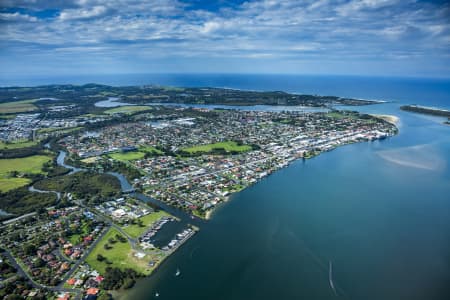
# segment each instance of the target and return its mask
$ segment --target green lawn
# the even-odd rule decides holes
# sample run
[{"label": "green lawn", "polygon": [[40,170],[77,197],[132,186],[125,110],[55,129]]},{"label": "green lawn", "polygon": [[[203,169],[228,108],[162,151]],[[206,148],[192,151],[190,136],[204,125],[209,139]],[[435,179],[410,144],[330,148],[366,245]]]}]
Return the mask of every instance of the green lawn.
[{"label": "green lawn", "polygon": [[216,149],[223,149],[227,152],[244,152],[249,151],[253,148],[252,147],[247,145],[238,145],[236,142],[232,141],[225,141],[227,142],[222,142],[204,145],[200,145],[186,148],[183,148],[182,151],[193,154],[194,153],[207,153],[211,152]]},{"label": "green lawn", "polygon": [[145,155],[145,153],[137,151],[133,151],[129,152],[122,152],[112,153],[108,155],[110,157],[116,160],[123,161],[128,161],[142,159]]},{"label": "green lawn", "polygon": [[7,149],[13,149],[24,148],[34,146],[38,144],[40,142],[38,141],[29,141],[23,140],[25,141],[19,141],[10,143],[0,142],[0,150]]},{"label": "green lawn", "polygon": [[137,112],[148,110],[150,110],[153,108],[150,106],[121,106],[119,107],[118,107],[106,110],[104,113],[109,114],[123,113],[127,114],[131,114]]},{"label": "green lawn", "polygon": [[[148,265],[150,259],[150,255],[146,255],[144,258],[140,259],[134,256],[134,250],[132,250],[131,246],[128,242],[122,243],[116,240],[115,235],[121,233],[112,227],[99,243],[95,247],[89,255],[86,260],[87,263],[102,274],[105,274],[106,267],[117,267],[121,269],[131,268],[138,272],[142,273],[146,275],[150,274],[152,270]],[[107,259],[105,261],[98,261],[96,257],[100,254]],[[117,241],[113,244],[109,244],[108,241],[111,237]],[[107,251],[103,246],[108,243],[112,248]]]},{"label": "green lawn", "polygon": [[0,178],[0,191],[2,192],[6,192],[10,190],[14,189],[27,185],[31,182],[31,180],[27,178]]},{"label": "green lawn", "polygon": [[169,214],[163,211],[158,211],[139,218],[143,223],[142,227],[136,224],[122,227],[124,231],[132,237],[137,238],[143,234],[154,222],[158,220],[162,217],[165,216],[169,216]]},{"label": "green lawn", "polygon": [[25,112],[33,111],[37,109],[37,107],[32,103],[36,101],[37,100],[25,100],[21,101],[9,102],[4,103],[0,103],[0,114],[18,113]]}]

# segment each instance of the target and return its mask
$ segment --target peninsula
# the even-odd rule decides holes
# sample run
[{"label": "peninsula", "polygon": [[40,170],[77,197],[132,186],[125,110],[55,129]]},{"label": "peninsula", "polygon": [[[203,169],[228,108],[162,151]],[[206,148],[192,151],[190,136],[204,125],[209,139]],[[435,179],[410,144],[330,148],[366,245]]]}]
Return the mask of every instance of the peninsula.
[{"label": "peninsula", "polygon": [[450,122],[450,110],[443,109],[439,108],[422,106],[416,105],[404,105],[406,106],[401,106],[400,109],[411,112],[424,114],[442,117],[446,117],[449,119],[443,123],[445,124],[449,124]]}]

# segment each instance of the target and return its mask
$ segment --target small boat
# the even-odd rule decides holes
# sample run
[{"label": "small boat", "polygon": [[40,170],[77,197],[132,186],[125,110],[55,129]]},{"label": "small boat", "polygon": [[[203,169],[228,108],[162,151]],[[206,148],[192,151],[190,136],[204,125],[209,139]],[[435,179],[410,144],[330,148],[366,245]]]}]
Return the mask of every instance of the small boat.
[{"label": "small boat", "polygon": [[157,291],[155,294],[155,297],[159,297],[159,293]]},{"label": "small boat", "polygon": [[175,274],[175,276],[179,276],[181,273],[179,269],[178,268]]}]

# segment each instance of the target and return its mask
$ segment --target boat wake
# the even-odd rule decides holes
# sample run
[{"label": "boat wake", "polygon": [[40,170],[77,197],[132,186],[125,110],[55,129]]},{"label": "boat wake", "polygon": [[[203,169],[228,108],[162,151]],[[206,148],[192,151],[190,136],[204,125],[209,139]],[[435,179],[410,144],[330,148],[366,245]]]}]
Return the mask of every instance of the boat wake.
[{"label": "boat wake", "polygon": [[334,285],[332,271],[332,263],[333,262],[329,261],[329,282],[330,286],[333,291],[336,297],[337,296],[338,296],[336,289]]},{"label": "boat wake", "polygon": [[303,239],[296,235],[293,231],[288,229],[287,231],[290,236],[292,236],[292,240],[298,243],[298,247],[302,249],[320,269],[324,273],[325,277],[328,270],[329,285],[333,292],[335,296],[341,299],[351,299],[341,287],[340,287],[338,282],[335,283],[333,277],[332,263],[331,260],[328,260],[329,263],[327,267],[326,261],[317,255],[307,244]]}]

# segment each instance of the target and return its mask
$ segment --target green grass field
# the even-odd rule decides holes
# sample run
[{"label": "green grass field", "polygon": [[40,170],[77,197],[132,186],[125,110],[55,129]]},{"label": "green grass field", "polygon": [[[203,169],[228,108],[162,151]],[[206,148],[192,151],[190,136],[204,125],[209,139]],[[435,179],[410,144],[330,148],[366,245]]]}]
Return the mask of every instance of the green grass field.
[{"label": "green grass field", "polygon": [[104,113],[109,114],[123,113],[127,114],[131,114],[137,112],[148,110],[150,110],[153,108],[150,106],[120,106],[122,107],[118,107],[106,110]]},{"label": "green grass field", "polygon": [[37,145],[40,142],[38,141],[19,141],[11,143],[0,142],[0,150],[7,149],[16,149],[29,147]]},{"label": "green grass field", "polygon": [[42,128],[37,131],[37,132],[42,134],[45,133],[58,132],[62,134],[64,133],[68,133],[84,128],[82,127],[72,127],[68,128]]},{"label": "green grass field", "polygon": [[225,141],[227,142],[222,142],[204,145],[200,145],[186,148],[183,148],[182,151],[187,152],[192,154],[197,153],[207,153],[211,152],[215,149],[223,149],[227,152],[244,152],[252,150],[251,146],[245,145],[238,145],[236,142],[232,141]]},{"label": "green grass field", "polygon": [[6,120],[15,118],[17,116],[13,114],[9,114],[7,115],[0,115],[0,119]]},{"label": "green grass field", "polygon": [[32,103],[36,101],[37,100],[22,100],[24,101],[20,101],[1,103],[0,106],[0,114],[6,114],[19,113],[33,111],[37,109],[37,107]]},{"label": "green grass field", "polygon": [[4,192],[29,184],[30,180],[25,178],[21,178],[9,177],[11,172],[16,171],[19,173],[29,173],[36,174],[43,173],[42,170],[43,164],[51,160],[52,158],[48,156],[39,155],[36,155],[23,158],[5,159],[0,159],[0,191]]},{"label": "green grass field", "polygon": [[346,113],[339,111],[329,111],[331,112],[327,112],[326,115],[328,117],[338,119],[349,118],[354,119],[358,117],[357,114],[349,112],[344,112]]},{"label": "green grass field", "polygon": [[154,148],[156,147],[148,146],[141,146],[140,148],[139,146],[139,151],[142,152],[153,154],[160,155],[164,154],[161,150]]},{"label": "green grass field", "polygon": [[112,153],[108,155],[110,157],[116,160],[123,161],[129,161],[141,159],[145,156],[145,153],[137,151],[134,151],[130,152],[122,152]]},{"label": "green grass field", "polygon": [[42,170],[43,164],[52,160],[51,156],[38,155],[35,155],[22,158],[4,159],[0,159],[0,177],[7,176],[11,171],[16,171],[20,173],[31,173],[36,174],[43,173]]},{"label": "green grass field", "polygon": [[[104,274],[107,266],[123,269],[129,268],[146,275],[150,274],[153,268],[149,267],[148,263],[150,259],[150,255],[148,254],[141,259],[134,256],[134,250],[132,250],[131,245],[127,242],[123,243],[116,240],[116,235],[121,233],[112,227],[95,247],[89,255],[86,260],[87,263],[102,274]],[[100,254],[107,259],[105,261],[98,261],[96,257]],[[112,238],[117,241],[113,244],[108,243],[108,239]],[[109,244],[112,248],[107,251],[104,247],[105,244]]]},{"label": "green grass field", "polygon": [[326,116],[332,118],[338,119],[342,119],[342,118],[346,117],[346,116],[339,112],[331,111],[333,112],[330,112],[326,113]]},{"label": "green grass field", "polygon": [[0,191],[2,192],[6,192],[10,190],[14,189],[27,185],[31,182],[31,180],[27,178],[0,178]]},{"label": "green grass field", "polygon": [[137,238],[143,234],[154,222],[158,220],[162,217],[165,216],[169,216],[169,214],[163,211],[158,211],[139,218],[143,223],[142,227],[136,224],[123,227],[122,227],[124,231],[132,237]]}]

